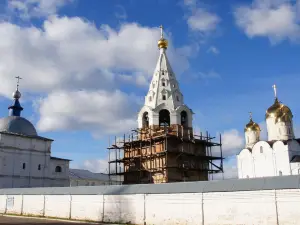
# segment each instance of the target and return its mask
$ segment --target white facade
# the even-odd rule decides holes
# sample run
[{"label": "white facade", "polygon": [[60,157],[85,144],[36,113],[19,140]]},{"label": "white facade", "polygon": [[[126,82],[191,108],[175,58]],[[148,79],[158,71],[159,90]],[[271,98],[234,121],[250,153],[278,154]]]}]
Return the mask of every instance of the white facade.
[{"label": "white facade", "polygon": [[170,125],[175,124],[184,125],[187,127],[192,127],[192,117],[193,113],[191,109],[186,106],[175,75],[168,60],[166,52],[167,48],[167,40],[164,39],[162,35],[158,43],[159,51],[159,57],[147,95],[145,97],[145,103],[139,113],[138,118],[138,127],[141,128],[151,126],[163,126],[166,124]]},{"label": "white facade", "polygon": [[23,109],[18,101],[22,94],[18,90],[13,94],[14,98],[14,104],[8,108],[11,110],[9,116],[0,119],[0,188],[38,187],[61,186],[69,186],[69,160],[51,157],[51,145],[53,140],[39,136],[38,136],[33,124],[21,116],[21,112]]},{"label": "white facade", "polygon": [[245,128],[245,147],[237,156],[238,178],[249,178],[275,176],[290,175],[300,174],[300,139],[296,139],[294,135],[292,118],[293,116],[291,110],[280,102],[275,94],[275,102],[266,112],[266,120],[268,137],[267,141],[260,140],[260,127],[250,119],[250,121]]}]

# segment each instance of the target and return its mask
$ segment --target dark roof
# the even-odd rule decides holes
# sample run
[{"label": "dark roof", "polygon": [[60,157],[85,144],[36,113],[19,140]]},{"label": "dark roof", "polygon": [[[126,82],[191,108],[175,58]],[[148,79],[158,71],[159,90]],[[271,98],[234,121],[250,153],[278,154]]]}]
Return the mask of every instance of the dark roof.
[{"label": "dark roof", "polygon": [[71,161],[73,160],[60,158],[56,157],[52,157],[51,155],[50,159],[59,160],[67,161]]},{"label": "dark roof", "polygon": [[183,193],[198,193],[221,192],[251,191],[264,190],[294,189],[300,189],[300,175],[290,175],[288,176],[283,176],[259,178],[247,179],[239,179],[221,180],[209,181],[187,182],[170,183],[160,184],[148,184],[126,185],[116,185],[94,186],[70,187],[59,187],[37,188],[18,188],[0,189],[0,195],[16,195],[20,194],[39,195],[64,195],[68,194],[75,195],[115,195],[138,194],[160,194]]},{"label": "dark roof", "polygon": [[87,179],[100,180],[109,181],[109,176],[108,174],[100,173],[94,173],[88,170],[80,169],[69,169],[70,178],[75,178]]}]

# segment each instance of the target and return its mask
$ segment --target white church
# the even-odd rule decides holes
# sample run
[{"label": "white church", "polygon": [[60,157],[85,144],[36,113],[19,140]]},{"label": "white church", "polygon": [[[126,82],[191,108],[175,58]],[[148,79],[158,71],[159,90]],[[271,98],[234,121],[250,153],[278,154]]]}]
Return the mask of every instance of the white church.
[{"label": "white church", "polygon": [[19,101],[21,94],[18,88],[19,84],[16,90],[13,94],[14,102],[9,108],[9,116],[0,119],[0,188],[38,187],[65,186],[69,186],[69,160],[55,157],[51,157],[51,145],[53,140],[39,136],[35,128],[31,122],[21,116],[21,112],[23,109]]},{"label": "white church", "polygon": [[293,128],[293,115],[289,107],[279,101],[276,92],[276,87],[274,84],[275,99],[274,103],[267,110],[265,116],[268,136],[267,141],[260,140],[260,132],[261,130],[258,124],[253,121],[252,116],[250,116],[250,121],[245,127],[245,147],[237,156],[238,178],[249,178],[275,176],[292,175],[300,174],[300,139],[295,139]]}]

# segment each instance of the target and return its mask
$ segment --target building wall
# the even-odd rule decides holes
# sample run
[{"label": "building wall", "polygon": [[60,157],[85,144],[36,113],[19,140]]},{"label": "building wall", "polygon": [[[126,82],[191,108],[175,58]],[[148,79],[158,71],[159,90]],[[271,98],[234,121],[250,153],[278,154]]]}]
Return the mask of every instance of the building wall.
[{"label": "building wall", "polygon": [[0,213],[9,214],[30,215],[71,219],[78,220],[86,220],[117,223],[142,224],[164,224],[168,225],[179,224],[220,224],[266,224],[270,225],[274,224],[297,224],[300,219],[300,214],[298,208],[300,201],[300,189],[243,191],[231,192],[189,193],[151,194],[103,195],[91,194],[86,186],[86,194],[69,194],[59,195],[55,194],[51,195],[27,194],[0,195]]},{"label": "building wall", "polygon": [[299,143],[295,140],[289,140],[286,145],[281,141],[276,141],[271,147],[268,142],[264,141],[260,141],[255,144],[251,150],[247,149],[243,149],[237,157],[238,161],[238,171],[239,178],[265,177],[270,176],[278,176],[295,174],[299,174],[300,164],[291,162],[293,156],[299,155],[300,151],[300,147]]},{"label": "building wall", "polygon": [[[50,160],[51,148],[51,140],[43,140],[35,138],[30,138],[13,135],[0,134],[0,188],[23,187],[58,186],[68,186],[69,162],[61,160]],[[57,163],[59,165],[64,164],[65,171],[58,176],[54,172],[53,163]]]}]

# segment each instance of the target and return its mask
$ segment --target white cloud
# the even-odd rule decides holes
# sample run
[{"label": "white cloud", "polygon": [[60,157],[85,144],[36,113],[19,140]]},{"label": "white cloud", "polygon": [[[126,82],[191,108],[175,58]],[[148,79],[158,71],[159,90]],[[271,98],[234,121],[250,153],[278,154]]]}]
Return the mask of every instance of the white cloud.
[{"label": "white cloud", "polygon": [[299,40],[300,34],[300,19],[299,3],[296,3],[296,1],[288,0],[256,0],[250,5],[246,5],[240,6],[235,8],[234,17],[235,15],[236,24],[242,29],[243,29],[247,36],[251,38],[257,36],[268,37],[272,44],[275,44],[285,39],[288,39],[292,41],[296,41]]},{"label": "white cloud", "polygon": [[203,6],[199,6],[198,1],[196,0],[184,0],[183,2],[184,6],[188,9],[187,22],[189,28],[193,31],[201,32],[202,34],[206,34],[216,30],[217,26],[220,22],[221,20],[219,16],[217,14],[210,12]]},{"label": "white cloud", "polygon": [[220,79],[221,77],[218,73],[212,70],[213,71],[206,72],[208,73],[200,72],[198,73],[198,77],[200,77],[202,79],[211,79],[216,78]]},{"label": "white cloud", "polygon": [[63,91],[51,93],[45,98],[40,101],[39,113],[41,117],[37,125],[37,128],[42,131],[67,130],[91,130],[96,136],[99,132],[108,133],[118,133],[127,131],[130,129],[137,127],[135,115],[139,107],[135,96],[130,96],[119,91],[111,92],[105,91],[101,91],[75,91],[69,92]]},{"label": "white cloud", "polygon": [[73,0],[8,0],[8,8],[14,13],[19,16],[23,19],[27,20],[33,17],[47,17],[47,16],[56,14],[59,9],[65,5],[69,3],[73,2]]},{"label": "white cloud", "polygon": [[194,11],[187,21],[190,28],[191,29],[194,31],[206,32],[210,32],[216,29],[217,25],[220,21],[220,18],[215,14],[209,12],[204,9],[200,8],[199,8],[195,10]]},{"label": "white cloud", "polygon": [[238,175],[237,162],[235,157],[227,161],[224,161],[223,169],[224,173],[218,173],[213,175],[213,180],[233,179],[238,178]]},{"label": "white cloud", "polygon": [[[21,85],[22,90],[30,90],[30,92],[48,92],[57,89],[78,89],[82,88],[95,89],[109,89],[116,86],[115,77],[118,73],[134,74],[143,73],[149,77],[153,72],[157,58],[158,52],[156,44],[159,37],[159,29],[153,28],[142,27],[137,24],[123,24],[119,30],[114,30],[107,25],[103,25],[98,28],[93,24],[76,17],[74,18],[63,17],[61,18],[54,16],[45,21],[41,30],[35,27],[22,27],[6,22],[0,23],[1,44],[0,47],[0,78],[2,81],[0,84],[0,94],[8,96],[13,91],[15,84],[13,77],[17,75],[24,76]],[[178,54],[171,43],[168,50],[169,58],[174,66],[175,71],[179,74],[186,70],[189,66],[187,56]],[[140,77],[135,81],[138,83],[143,83]]]},{"label": "white cloud", "polygon": [[[41,103],[40,116],[38,127],[41,131],[60,129],[92,129],[95,134],[94,127],[98,126],[98,130],[109,132],[118,132],[126,127],[132,126],[136,116],[134,112],[123,104],[125,102],[129,105],[136,105],[136,100],[125,94],[117,91],[126,80],[137,85],[145,87],[154,69],[159,52],[157,48],[157,41],[160,35],[159,28],[142,27],[137,24],[122,24],[118,31],[106,25],[97,26],[77,17],[72,18],[52,16],[45,20],[41,28],[33,27],[23,27],[7,22],[0,23],[0,80],[0,95],[11,98],[11,94],[15,87],[15,81],[14,77],[19,75],[23,78],[21,82],[21,93],[29,93],[43,96]],[[175,71],[179,75],[189,67],[187,54],[180,54],[180,50],[175,49],[172,45],[172,40],[169,40],[168,54]],[[99,116],[107,114],[104,109],[110,110],[109,101],[99,104],[102,108],[96,107],[87,100],[92,99],[98,101],[109,97],[124,97],[125,101],[115,106],[114,111],[109,120],[100,121]],[[62,106],[70,102],[75,104],[68,110]],[[86,112],[95,118],[87,118],[82,114]],[[72,96],[78,97],[76,105]],[[85,111],[77,106],[85,106]],[[126,74],[125,80],[122,74]]]},{"label": "white cloud", "polygon": [[206,51],[209,53],[211,53],[217,55],[220,53],[218,49],[214,46],[212,46]]},{"label": "white cloud", "polygon": [[240,134],[238,130],[234,129],[232,129],[230,130],[224,131],[222,134],[222,145],[223,155],[224,157],[231,156],[236,154],[240,151],[242,150],[244,143],[244,137]]}]

